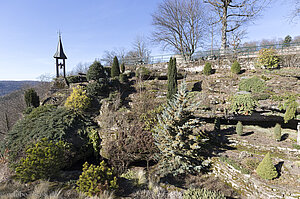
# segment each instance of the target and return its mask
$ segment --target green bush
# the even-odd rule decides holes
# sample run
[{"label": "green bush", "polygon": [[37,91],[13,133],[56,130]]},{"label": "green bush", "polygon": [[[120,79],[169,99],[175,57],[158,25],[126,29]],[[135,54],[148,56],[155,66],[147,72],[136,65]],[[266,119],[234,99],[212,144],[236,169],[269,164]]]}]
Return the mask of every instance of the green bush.
[{"label": "green bush", "polygon": [[270,69],[277,68],[279,65],[279,58],[275,50],[271,48],[272,49],[262,49],[259,51],[258,60],[259,65],[265,68]]},{"label": "green bush", "polygon": [[204,75],[208,75],[212,74],[212,68],[211,63],[207,62],[206,62],[204,67],[203,72]]},{"label": "green bush", "polygon": [[91,104],[91,100],[87,95],[86,91],[83,87],[79,86],[73,88],[73,92],[71,94],[67,99],[65,103],[65,106],[72,109],[76,112],[82,112],[88,108],[89,108],[90,104]]},{"label": "green bush", "polygon": [[87,78],[79,75],[75,75],[71,76],[67,76],[67,78],[66,76],[68,83],[75,83],[86,82],[87,80]]},{"label": "green bush", "polygon": [[122,63],[121,66],[121,73],[124,73],[125,71],[125,63]]},{"label": "green bush", "polygon": [[103,78],[99,78],[101,79],[97,82],[92,82],[88,84],[86,88],[88,96],[94,96],[92,97],[99,96],[106,96],[109,92],[109,86],[108,82],[106,78],[105,79]]},{"label": "green bush", "polygon": [[232,97],[230,99],[231,105],[230,103],[230,108],[232,112],[240,114],[247,115],[251,114],[255,107],[256,106],[258,105],[258,102],[254,99],[253,98],[250,94],[237,94],[239,95],[235,95]]},{"label": "green bush", "polygon": [[158,167],[160,175],[164,176],[170,174],[175,176],[184,173],[197,173],[207,166],[201,153],[204,149],[205,141],[207,141],[207,136],[200,132],[195,130],[201,125],[197,119],[193,119],[193,112],[198,105],[192,101],[190,96],[186,88],[186,84],[182,83],[177,93],[168,103],[164,108],[161,115],[158,115],[158,124],[155,128],[153,134],[155,142],[160,152],[159,162]]},{"label": "green bush", "polygon": [[151,75],[151,71],[147,68],[143,66],[142,66],[138,68],[136,72],[136,76],[143,79],[147,78]]},{"label": "green bush", "polygon": [[234,62],[231,67],[231,72],[235,74],[239,74],[241,71],[241,67],[238,61],[234,61]]},{"label": "green bush", "polygon": [[88,196],[98,196],[106,190],[113,190],[118,188],[117,179],[115,175],[114,177],[113,170],[114,169],[109,168],[103,160],[98,167],[92,164],[90,165],[86,162],[83,166],[83,170],[81,175],[76,183],[78,187],[77,186],[77,191],[81,192],[87,195]]},{"label": "green bush", "polygon": [[212,191],[205,189],[193,188],[189,188],[189,189],[185,191],[183,195],[183,199],[226,199],[226,197],[221,193],[216,191]]},{"label": "green bush", "polygon": [[115,77],[120,75],[120,70],[118,58],[115,56],[113,60],[113,63],[111,69],[111,77]]},{"label": "green bush", "polygon": [[264,92],[266,88],[265,82],[258,77],[256,76],[254,76],[254,77],[246,79],[241,80],[239,84],[239,90],[242,91],[246,91],[254,93],[257,93]]},{"label": "green bush", "polygon": [[39,97],[36,92],[33,88],[29,88],[31,89],[26,90],[24,95],[25,101],[27,107],[37,107],[41,104],[40,103]]},{"label": "green bush", "polygon": [[70,152],[68,152],[69,148],[68,144],[62,141],[56,142],[56,143],[43,137],[43,139],[27,149],[26,152],[26,157],[22,158],[20,162],[15,169],[17,178],[25,182],[34,181],[40,179],[48,180],[48,178],[55,177],[61,169],[65,167],[67,163],[66,155]]},{"label": "green bush", "polygon": [[297,99],[295,95],[288,95],[287,99],[284,104],[283,107],[284,110],[286,110],[284,116],[284,122],[286,123],[290,120],[294,118],[295,118],[297,109],[299,105],[298,104],[296,101]]},{"label": "green bush", "polygon": [[172,58],[171,56],[168,66],[168,87],[167,98],[170,99],[176,94],[177,90],[177,73],[176,62],[176,58]]},{"label": "green bush", "polygon": [[34,109],[30,114],[26,115],[14,125],[11,131],[8,132],[5,141],[5,146],[9,151],[10,162],[13,163],[18,162],[25,154],[25,146],[29,145],[43,138],[47,138],[56,142],[62,140],[71,144],[71,150],[73,155],[72,162],[75,162],[83,158],[93,154],[94,150],[98,150],[99,146],[97,148],[93,148],[93,144],[100,140],[100,138],[93,138],[91,130],[97,128],[97,125],[90,119],[80,114],[76,114],[71,110],[64,107],[58,107],[51,105],[46,105]]},{"label": "green bush", "polygon": [[278,173],[276,169],[271,160],[270,153],[268,152],[265,156],[261,163],[260,163],[256,169],[256,173],[262,178],[264,179],[271,180],[277,177],[278,175]]},{"label": "green bush", "polygon": [[241,136],[243,133],[243,127],[242,122],[238,121],[237,125],[236,126],[236,133]]},{"label": "green bush", "polygon": [[89,68],[87,72],[87,73],[86,77],[88,81],[95,80],[93,81],[98,81],[100,77],[101,78],[107,78],[108,76],[108,75],[104,68],[101,64],[100,62],[96,61],[94,61],[94,62]]},{"label": "green bush", "polygon": [[120,73],[119,79],[121,83],[129,82],[128,81],[128,79],[127,75],[122,73],[121,75]]},{"label": "green bush", "polygon": [[276,140],[277,141],[281,141],[281,126],[278,122],[275,126],[274,131],[274,137]]}]

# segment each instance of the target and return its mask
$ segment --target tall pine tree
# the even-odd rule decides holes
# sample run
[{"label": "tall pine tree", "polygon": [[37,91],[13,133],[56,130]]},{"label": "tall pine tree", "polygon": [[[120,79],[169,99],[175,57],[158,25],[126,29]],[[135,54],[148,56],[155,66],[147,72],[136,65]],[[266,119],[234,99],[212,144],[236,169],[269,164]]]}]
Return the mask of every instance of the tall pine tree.
[{"label": "tall pine tree", "polygon": [[175,175],[187,173],[195,173],[200,171],[203,167],[203,156],[201,156],[201,152],[203,152],[203,146],[207,138],[198,128],[200,124],[199,120],[193,118],[193,112],[198,105],[191,100],[185,85],[187,84],[183,83],[180,86],[178,91],[168,103],[165,107],[161,115],[158,115],[158,124],[155,128],[153,134],[155,142],[159,150],[159,162],[158,166],[160,175],[164,176],[170,174],[175,176]]},{"label": "tall pine tree", "polygon": [[113,62],[111,70],[111,77],[115,77],[120,75],[120,70],[118,58],[115,56],[113,60]]},{"label": "tall pine tree", "polygon": [[170,99],[172,98],[175,93],[176,95],[177,89],[177,73],[176,62],[176,58],[172,58],[171,56],[168,66],[168,89],[167,98]]}]

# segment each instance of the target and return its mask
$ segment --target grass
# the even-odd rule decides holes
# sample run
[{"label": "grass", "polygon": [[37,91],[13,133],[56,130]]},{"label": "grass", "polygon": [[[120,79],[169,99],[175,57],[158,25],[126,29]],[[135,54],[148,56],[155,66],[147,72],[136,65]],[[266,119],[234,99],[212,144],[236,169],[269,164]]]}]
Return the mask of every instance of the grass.
[{"label": "grass", "polygon": [[224,162],[230,165],[235,168],[235,169],[240,171],[244,174],[250,174],[251,172],[250,170],[246,168],[240,163],[230,158],[223,156],[221,156],[220,159],[220,161]]}]

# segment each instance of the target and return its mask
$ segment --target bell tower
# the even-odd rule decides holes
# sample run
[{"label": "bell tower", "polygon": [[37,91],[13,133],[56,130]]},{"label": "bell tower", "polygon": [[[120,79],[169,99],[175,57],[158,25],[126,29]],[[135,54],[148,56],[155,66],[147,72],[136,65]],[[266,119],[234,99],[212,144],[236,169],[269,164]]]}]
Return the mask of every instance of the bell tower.
[{"label": "bell tower", "polygon": [[60,76],[59,71],[61,68],[63,71],[63,77],[66,77],[65,60],[66,58],[67,60],[67,58],[63,50],[63,47],[61,39],[61,34],[59,31],[59,39],[56,54],[55,52],[54,57],[56,60],[56,77],[59,77]]}]

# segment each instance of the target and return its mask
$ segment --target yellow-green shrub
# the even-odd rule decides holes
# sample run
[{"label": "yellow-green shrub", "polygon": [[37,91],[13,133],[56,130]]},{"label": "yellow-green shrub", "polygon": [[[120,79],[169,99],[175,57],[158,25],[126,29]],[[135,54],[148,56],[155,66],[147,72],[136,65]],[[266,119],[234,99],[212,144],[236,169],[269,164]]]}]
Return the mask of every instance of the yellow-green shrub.
[{"label": "yellow-green shrub", "polygon": [[234,95],[234,96],[230,98],[230,103],[231,101],[230,107],[231,111],[235,113],[246,115],[251,114],[255,107],[256,105],[257,107],[258,103],[250,94],[237,94],[239,95]]},{"label": "yellow-green shrub", "polygon": [[67,99],[65,103],[65,106],[70,108],[77,112],[81,112],[88,108],[91,102],[90,98],[88,97],[86,92],[82,86],[78,86],[74,88],[73,87],[73,91],[71,94]]},{"label": "yellow-green shrub", "polygon": [[268,152],[265,156],[261,163],[260,163],[256,169],[256,173],[261,177],[264,179],[272,180],[278,176],[278,173],[275,167],[272,162],[270,157],[270,153]]},{"label": "yellow-green shrub", "polygon": [[66,166],[66,154],[69,149],[69,145],[62,141],[56,142],[56,143],[45,138],[38,142],[34,145],[26,150],[26,157],[21,159],[15,170],[17,178],[25,182],[38,180],[39,179],[43,179],[47,180],[49,178],[56,176],[60,169]]},{"label": "yellow-green shrub", "polygon": [[90,166],[86,161],[83,166],[83,171],[78,180],[76,184],[78,185],[77,190],[78,191],[83,193],[89,196],[99,195],[105,191],[106,190],[111,190],[116,189],[118,188],[117,179],[115,175],[113,173],[113,168],[109,168],[103,160],[98,167],[92,164]]},{"label": "yellow-green shrub", "polygon": [[259,51],[258,60],[259,65],[266,68],[271,69],[273,68],[277,68],[279,63],[279,59],[277,55],[275,50],[271,48],[269,49],[262,49]]}]

